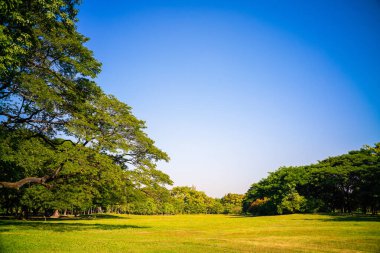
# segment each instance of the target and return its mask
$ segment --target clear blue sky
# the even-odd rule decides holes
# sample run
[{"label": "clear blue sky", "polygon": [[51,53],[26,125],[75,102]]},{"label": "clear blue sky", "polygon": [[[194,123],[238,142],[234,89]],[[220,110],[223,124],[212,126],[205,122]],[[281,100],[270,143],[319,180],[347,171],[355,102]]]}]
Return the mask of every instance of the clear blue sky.
[{"label": "clear blue sky", "polygon": [[79,30],[90,39],[87,45],[93,50],[97,59],[103,63],[103,70],[97,80],[102,88],[133,107],[133,114],[147,122],[147,132],[157,145],[171,156],[170,163],[160,163],[159,168],[171,176],[176,185],[192,185],[212,196],[220,197],[229,192],[245,193],[248,187],[279,167],[314,163],[329,156],[337,155],[380,141],[380,2],[376,0],[276,1],[201,0],[197,1],[104,1],[84,0],[79,13]]}]

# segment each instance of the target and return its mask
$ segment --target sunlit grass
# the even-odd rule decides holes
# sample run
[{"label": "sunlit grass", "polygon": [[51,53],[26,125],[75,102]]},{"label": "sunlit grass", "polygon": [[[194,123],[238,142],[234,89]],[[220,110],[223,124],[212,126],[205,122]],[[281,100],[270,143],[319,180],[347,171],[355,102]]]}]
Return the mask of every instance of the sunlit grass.
[{"label": "sunlit grass", "polygon": [[9,220],[0,221],[0,252],[365,252],[380,252],[380,219],[376,217],[363,217],[316,215],[293,215],[258,217],[249,217],[214,215],[143,216],[135,216],[121,215],[118,217],[83,220],[29,221],[19,221]]}]

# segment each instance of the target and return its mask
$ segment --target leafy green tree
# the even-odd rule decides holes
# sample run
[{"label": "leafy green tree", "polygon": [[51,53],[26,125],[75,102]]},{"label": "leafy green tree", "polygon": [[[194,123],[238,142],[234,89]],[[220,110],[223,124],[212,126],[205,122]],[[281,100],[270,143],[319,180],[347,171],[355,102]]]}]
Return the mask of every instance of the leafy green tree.
[{"label": "leafy green tree", "polygon": [[49,204],[53,199],[53,195],[51,191],[49,191],[46,187],[39,185],[34,185],[34,186],[27,188],[21,198],[20,204],[25,207],[31,210],[32,210],[33,214],[37,215],[41,208],[42,209],[43,209],[46,214],[47,210],[52,208],[53,207]]},{"label": "leafy green tree", "polygon": [[211,211],[213,204],[213,200],[204,193],[205,192],[198,191],[193,187],[181,186],[183,187],[174,187],[171,192],[174,199],[177,207],[180,211],[180,213],[191,214],[207,213]]},{"label": "leafy green tree", "polygon": [[221,202],[220,199],[215,199],[209,198],[211,199],[210,203],[211,202],[208,206],[208,210],[207,213],[212,214],[220,214],[224,212],[225,210],[225,208]]},{"label": "leafy green tree", "polygon": [[243,208],[243,210],[247,210],[245,211],[255,215],[271,215],[275,214],[276,207],[274,205],[272,201],[270,201],[270,199],[266,197],[262,198],[258,198],[251,202],[246,202],[245,205],[249,204],[248,205],[248,206]]},{"label": "leafy green tree", "polygon": [[286,200],[292,193],[297,192],[297,187],[303,185],[305,182],[305,167],[283,167],[274,172],[269,174],[269,176],[258,183],[252,185],[250,189],[249,189],[243,202],[243,211],[246,212],[254,209],[250,209],[251,203],[258,199],[266,199],[265,204],[265,208],[260,208],[261,212],[265,209],[268,213],[266,214],[281,214],[283,210],[282,211],[281,203],[286,201]]},{"label": "leafy green tree", "polygon": [[362,149],[358,151],[352,151],[347,154],[326,159],[313,166],[311,171],[309,184],[311,196],[322,200],[325,204],[327,210],[332,211],[338,210],[341,212],[351,212],[361,207],[364,211],[368,209],[373,210],[377,208],[379,201],[377,197],[380,192],[377,182],[380,178],[380,164],[379,153],[375,151],[379,144],[376,144],[374,148],[368,147]]},{"label": "leafy green tree", "polygon": [[242,194],[237,194],[229,193],[222,197],[221,202],[224,207],[224,211],[223,212],[227,214],[240,214],[242,211],[242,204],[244,197],[244,195]]},{"label": "leafy green tree", "polygon": [[[155,163],[160,160],[169,161],[168,155],[155,146],[153,141],[144,133],[145,123],[134,116],[129,106],[110,95],[104,93],[93,80],[99,74],[101,64],[93,57],[93,53],[84,44],[89,40],[76,30],[78,0],[7,0],[0,2],[0,185],[1,206],[8,212],[35,211],[44,209],[71,210],[78,213],[94,206],[106,209],[128,205],[128,198],[132,198],[145,189],[154,203],[160,196],[162,204],[165,201],[163,195],[169,196],[168,192],[163,190],[165,184],[171,184],[170,177],[155,168]],[[44,185],[45,190],[32,184]],[[148,213],[158,208],[151,206]]]},{"label": "leafy green tree", "polygon": [[[153,168],[156,161],[169,159],[166,153],[154,146],[154,142],[143,132],[145,127],[144,122],[134,117],[129,106],[119,101],[114,97],[103,93],[93,80],[100,71],[100,63],[94,59],[92,52],[83,45],[88,39],[78,32],[75,25],[78,1],[60,0],[49,1],[45,0],[22,1],[18,0],[9,0],[0,2],[0,95],[2,102],[0,106],[0,128],[3,147],[15,160],[2,156],[1,171],[12,171],[13,175],[9,175],[0,182],[0,187],[17,189],[28,183],[46,184],[50,181],[79,174],[85,170],[92,170],[105,160],[124,169],[140,167]],[[16,146],[15,142],[22,142],[23,150]],[[37,159],[47,153],[48,158]],[[100,172],[98,167],[93,174]],[[17,166],[9,169],[5,166]]]},{"label": "leafy green tree", "polygon": [[379,183],[380,177],[380,144],[375,144],[374,147],[366,146],[358,151],[352,151],[347,154],[328,158],[313,165],[297,167],[283,167],[272,173],[266,178],[252,185],[243,201],[243,211],[258,215],[262,215],[301,212],[315,212],[320,211],[329,212],[333,212],[337,211],[351,213],[360,210],[364,213],[370,212],[376,214],[380,207],[379,199],[380,193]]},{"label": "leafy green tree", "polygon": [[280,204],[277,208],[277,213],[281,214],[292,213],[300,212],[304,210],[306,203],[306,198],[302,196],[295,190],[286,195],[282,200]]}]

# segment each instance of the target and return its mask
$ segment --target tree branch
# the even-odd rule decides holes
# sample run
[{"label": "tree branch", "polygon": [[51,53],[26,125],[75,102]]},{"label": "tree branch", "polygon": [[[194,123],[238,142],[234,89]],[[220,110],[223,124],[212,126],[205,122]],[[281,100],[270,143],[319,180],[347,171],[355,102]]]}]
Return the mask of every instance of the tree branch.
[{"label": "tree branch", "polygon": [[20,180],[16,182],[0,182],[0,188],[7,188],[14,189],[18,189],[24,185],[28,183],[33,183],[45,185],[46,180],[50,177],[48,176],[37,178],[39,177],[28,177]]},{"label": "tree branch", "polygon": [[64,164],[64,162],[62,162],[54,171],[52,175],[46,175],[42,177],[27,177],[16,182],[0,182],[0,188],[18,189],[24,185],[28,183],[31,183],[40,184],[44,186],[49,188],[50,186],[45,183],[49,180],[52,180],[57,177],[62,168]]}]

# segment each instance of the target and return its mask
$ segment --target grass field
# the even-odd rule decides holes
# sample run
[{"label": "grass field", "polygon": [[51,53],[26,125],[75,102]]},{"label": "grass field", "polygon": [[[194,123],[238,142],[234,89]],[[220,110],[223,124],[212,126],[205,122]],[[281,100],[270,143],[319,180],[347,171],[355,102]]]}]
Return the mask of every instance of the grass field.
[{"label": "grass field", "polygon": [[203,252],[347,252],[380,252],[380,219],[375,217],[332,216],[324,215],[293,215],[258,217],[249,217],[214,215],[143,216],[111,215],[100,218],[84,220],[25,221],[7,220],[0,221],[0,252]]}]

